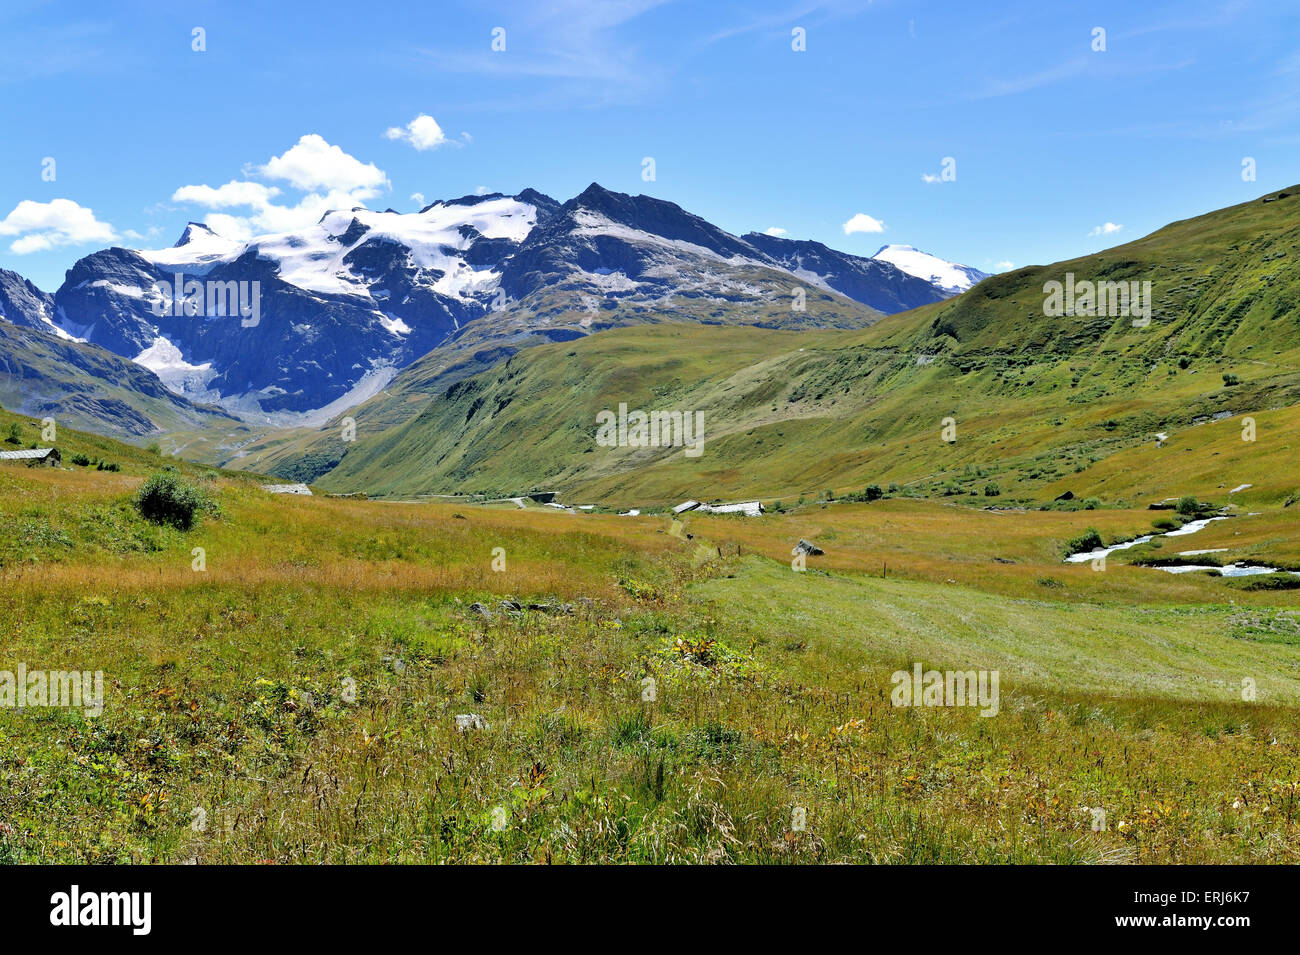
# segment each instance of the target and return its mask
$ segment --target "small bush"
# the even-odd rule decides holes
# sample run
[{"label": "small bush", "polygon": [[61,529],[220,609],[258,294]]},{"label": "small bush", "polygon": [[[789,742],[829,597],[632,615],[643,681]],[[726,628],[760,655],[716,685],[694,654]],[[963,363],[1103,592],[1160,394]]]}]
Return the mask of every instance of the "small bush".
[{"label": "small bush", "polygon": [[136,497],[136,507],[145,519],[161,525],[169,525],[181,530],[188,530],[194,526],[203,510],[210,508],[209,502],[197,488],[179,478],[176,474],[159,472],[151,476],[141,488]]},{"label": "small bush", "polygon": [[1222,376],[1223,382],[1225,387],[1230,387],[1238,385],[1240,381],[1239,377],[1235,374],[1231,373],[1224,373]]},{"label": "small bush", "polygon": [[870,502],[877,500],[883,497],[883,492],[879,485],[873,484],[866,487],[865,492],[865,500]]},{"label": "small bush", "polygon": [[74,465],[86,467],[90,465],[91,459],[83,453],[78,453],[71,454],[70,461]]},{"label": "small bush", "polygon": [[1068,554],[1083,552],[1090,552],[1105,547],[1105,543],[1098,530],[1090,527],[1080,535],[1066,542],[1066,549]]},{"label": "small bush", "polygon": [[1001,492],[1000,487],[996,482],[990,482],[985,486],[984,491],[985,496],[990,497],[1000,496]]},{"label": "small bush", "polygon": [[1180,498],[1176,507],[1177,513],[1186,517],[1194,517],[1199,513],[1202,507],[1195,496],[1188,495]]}]

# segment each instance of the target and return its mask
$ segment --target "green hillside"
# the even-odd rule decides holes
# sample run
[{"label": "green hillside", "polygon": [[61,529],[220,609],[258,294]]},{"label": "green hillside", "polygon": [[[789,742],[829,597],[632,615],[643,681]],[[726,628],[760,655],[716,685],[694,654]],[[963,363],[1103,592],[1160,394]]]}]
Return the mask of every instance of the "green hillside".
[{"label": "green hillside", "polygon": [[[997,496],[1001,501],[1042,499],[1048,492],[1117,498],[1136,489],[1099,481],[1094,465],[1119,451],[1156,446],[1156,433],[1184,431],[1220,416],[1235,419],[1215,426],[1242,430],[1241,417],[1277,412],[1269,421],[1285,422],[1300,399],[1300,195],[1251,202],[1173,224],[1135,242],[1052,266],[1027,268],[988,279],[962,297],[884,319],[865,331],[809,332],[679,326],[621,329],[523,351],[498,368],[459,383],[429,403],[418,416],[379,435],[364,432],[321,483],[333,489],[396,495],[466,491],[512,493],[540,487],[619,505],[662,505],[688,496],[789,498],[894,483],[910,493]],[[706,441],[702,456],[689,459],[680,448],[607,448],[596,445],[596,414],[622,402],[632,409],[703,411]],[[1066,280],[1151,282],[1149,325],[1128,316],[1044,315],[1044,283]],[[1291,447],[1265,428],[1249,451],[1255,475],[1287,473]],[[1195,491],[1156,482],[1144,484],[1143,493]],[[954,419],[956,442],[942,440],[946,418]]]}]

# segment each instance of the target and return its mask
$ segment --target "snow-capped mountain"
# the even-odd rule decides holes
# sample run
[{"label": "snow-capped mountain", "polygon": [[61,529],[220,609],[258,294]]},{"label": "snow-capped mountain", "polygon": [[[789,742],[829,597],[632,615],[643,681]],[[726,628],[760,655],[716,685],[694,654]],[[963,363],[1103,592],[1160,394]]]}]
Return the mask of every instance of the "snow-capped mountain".
[{"label": "snow-capped mountain", "polygon": [[[531,189],[513,196],[497,193],[437,202],[411,214],[356,208],[328,213],[310,228],[243,241],[222,237],[203,224],[191,223],[174,247],[154,250],[105,249],[78,260],[52,299],[16,281],[0,282],[0,306],[43,322],[47,331],[100,345],[155,372],[172,391],[197,401],[214,403],[254,424],[319,424],[383,389],[397,372],[441,345],[451,366],[482,367],[538,341],[564,340],[616,325],[669,321],[751,324],[773,327],[862,327],[887,314],[939,299],[952,293],[884,260],[845,255],[820,244],[753,235],[739,238],[665,200],[612,192],[594,184],[564,204]],[[229,301],[236,292],[256,295],[256,315],[240,315]],[[199,296],[191,311],[177,303],[182,288]]]},{"label": "snow-capped mountain", "polygon": [[[377,392],[404,366],[456,332],[461,325],[488,312],[498,280],[492,267],[516,248],[536,223],[539,205],[519,197],[492,195],[432,204],[414,215],[358,209],[328,213],[312,228],[240,242],[223,238],[193,222],[172,249],[135,251],[113,247],[78,261],[54,297],[59,325],[69,334],[99,344],[154,370],[175,392],[218,404],[255,422],[289,424],[319,421]],[[258,319],[251,325],[222,300],[216,308],[209,294],[199,316],[172,307],[159,289],[175,287],[178,274],[184,287],[194,280],[205,293],[216,283],[246,283],[247,295],[258,292]]]},{"label": "snow-capped mountain", "polygon": [[911,275],[924,279],[943,291],[946,297],[962,293],[989,275],[979,270],[947,261],[907,245],[892,244],[884,246],[871,257],[876,260],[890,263]]}]

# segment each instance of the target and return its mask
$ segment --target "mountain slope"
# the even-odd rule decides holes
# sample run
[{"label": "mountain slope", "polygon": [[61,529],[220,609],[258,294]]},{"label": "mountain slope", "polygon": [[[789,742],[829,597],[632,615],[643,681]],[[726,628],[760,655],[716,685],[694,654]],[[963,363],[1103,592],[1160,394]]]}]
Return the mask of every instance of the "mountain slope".
[{"label": "mountain slope", "polygon": [[[965,295],[888,318],[865,330],[806,334],[688,327],[620,330],[518,354],[500,369],[462,382],[429,403],[419,417],[387,433],[359,439],[322,483],[330,488],[397,494],[467,490],[513,492],[546,485],[573,495],[622,504],[668,503],[680,497],[793,496],[895,481],[926,493],[982,493],[991,484],[999,496],[1033,498],[1116,451],[1154,442],[1156,432],[1191,428],[1202,420],[1295,406],[1300,397],[1300,228],[1291,199],[1252,202],[1173,224],[1142,239],[1092,256],[991,277]],[[631,408],[703,411],[708,439],[702,457],[690,460],[678,449],[598,447],[596,414],[623,402]],[[1144,325],[1125,315],[1044,315],[1044,284],[1075,279],[1152,281],[1151,322]],[[1294,455],[1282,445],[1259,443],[1259,471],[1294,469]],[[942,440],[946,418],[952,418],[957,442]]]},{"label": "mountain slope", "polygon": [[952,294],[938,287],[929,280],[912,275],[890,263],[876,258],[865,258],[836,251],[819,242],[794,240],[752,232],[743,238],[798,276],[822,288],[832,289],[888,315],[942,300]]},{"label": "mountain slope", "polygon": [[12,271],[0,269],[0,318],[20,327],[35,329],[51,333],[58,333],[53,320],[54,312],[53,297],[43,292],[27,279]]},{"label": "mountain slope", "polygon": [[59,423],[126,440],[157,436],[170,431],[233,427],[238,421],[218,409],[197,405],[169,391],[153,372],[99,347],[71,340],[7,321],[0,321],[0,403],[7,409],[36,417],[53,416]]}]

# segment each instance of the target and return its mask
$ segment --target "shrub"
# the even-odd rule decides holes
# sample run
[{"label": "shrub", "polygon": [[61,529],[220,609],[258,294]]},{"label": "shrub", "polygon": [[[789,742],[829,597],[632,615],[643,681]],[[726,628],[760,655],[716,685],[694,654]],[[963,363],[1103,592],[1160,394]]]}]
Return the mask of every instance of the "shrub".
[{"label": "shrub", "polygon": [[872,501],[877,500],[883,497],[883,492],[879,485],[871,484],[865,490],[865,497],[866,501]]},{"label": "shrub", "polygon": [[1176,512],[1181,515],[1187,517],[1193,517],[1201,511],[1202,507],[1195,496],[1188,495],[1180,498],[1176,507]]},{"label": "shrub", "polygon": [[1001,492],[1000,487],[996,482],[990,482],[985,486],[984,491],[985,496],[990,497],[1000,496]]},{"label": "shrub", "polygon": [[145,519],[161,525],[169,525],[181,530],[188,530],[194,526],[202,511],[209,508],[209,502],[197,488],[179,478],[176,474],[160,472],[151,476],[141,488],[136,497],[136,507]]},{"label": "shrub", "polygon": [[1066,542],[1066,552],[1071,554],[1088,551],[1093,551],[1104,547],[1105,543],[1098,530],[1090,527],[1080,535]]},{"label": "shrub", "polygon": [[78,452],[71,455],[70,460],[72,464],[85,467],[90,465],[91,459],[83,453]]},{"label": "shrub", "polygon": [[21,443],[21,429],[19,423],[15,422],[10,424],[6,441],[8,443],[17,445]]},{"label": "shrub", "polygon": [[1225,387],[1229,387],[1237,385],[1241,382],[1239,378],[1236,374],[1230,373],[1224,373],[1222,377]]}]

